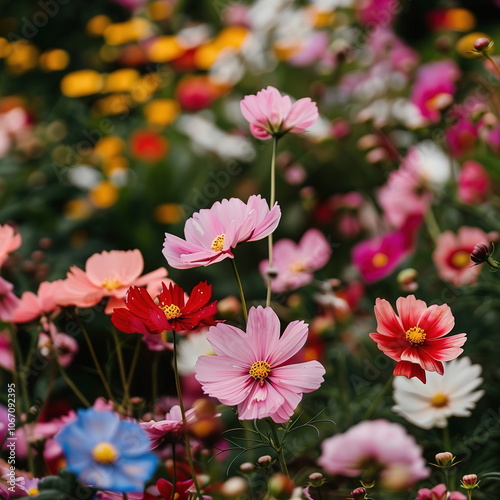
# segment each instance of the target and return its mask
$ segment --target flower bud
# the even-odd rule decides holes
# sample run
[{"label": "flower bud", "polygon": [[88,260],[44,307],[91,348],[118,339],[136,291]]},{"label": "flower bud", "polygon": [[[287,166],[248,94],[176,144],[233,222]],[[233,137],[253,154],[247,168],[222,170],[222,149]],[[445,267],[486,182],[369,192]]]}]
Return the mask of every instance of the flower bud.
[{"label": "flower bud", "polygon": [[461,486],[466,489],[472,489],[478,487],[478,478],[476,474],[467,474],[462,477],[461,482]]},{"label": "flower bud", "polygon": [[267,468],[271,466],[272,462],[272,457],[268,455],[265,455],[258,458],[257,463],[263,468]]},{"label": "flower bud", "polygon": [[315,487],[319,487],[326,482],[326,481],[322,474],[318,472],[316,472],[309,475],[309,485]]},{"label": "flower bud", "polygon": [[500,266],[500,263],[493,259],[491,256],[493,252],[490,248],[490,246],[483,243],[477,243],[471,253],[470,257],[475,266],[483,263],[487,263],[492,271],[497,271]]},{"label": "flower bud", "polygon": [[248,487],[248,482],[243,478],[239,476],[233,476],[224,482],[220,489],[220,493],[225,497],[232,498],[239,497],[247,491]]},{"label": "flower bud", "polygon": [[252,473],[255,468],[254,464],[253,464],[249,462],[243,462],[239,467],[241,473],[247,474]]},{"label": "flower bud", "polygon": [[442,468],[447,468],[452,466],[455,458],[450,452],[443,452],[436,454],[435,458],[436,462],[437,465]]},{"label": "flower bud", "polygon": [[478,52],[489,51],[492,47],[493,44],[491,40],[485,37],[481,37],[476,39],[473,45],[475,50]]},{"label": "flower bud", "polygon": [[355,500],[364,500],[366,497],[366,489],[362,487],[361,487],[354,489],[351,493],[352,499]]},{"label": "flower bud", "polygon": [[278,500],[289,500],[293,493],[295,486],[294,482],[289,478],[281,473],[277,473],[272,476],[269,480],[268,485],[270,495]]},{"label": "flower bud", "polygon": [[418,276],[418,271],[412,267],[404,269],[398,274],[396,279],[399,286],[403,291],[412,292],[418,289],[418,284],[417,280]]}]

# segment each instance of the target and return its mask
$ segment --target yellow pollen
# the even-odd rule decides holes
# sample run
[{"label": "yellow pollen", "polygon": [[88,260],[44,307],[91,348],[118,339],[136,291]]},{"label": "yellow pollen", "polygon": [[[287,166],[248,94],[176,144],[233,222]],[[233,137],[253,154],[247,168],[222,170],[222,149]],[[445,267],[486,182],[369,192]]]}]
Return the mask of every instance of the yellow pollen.
[{"label": "yellow pollen", "polygon": [[224,246],[225,238],[225,234],[220,234],[213,240],[211,246],[212,250],[217,251],[222,251]]},{"label": "yellow pollen", "polygon": [[468,266],[471,265],[470,253],[466,251],[462,250],[459,250],[452,255],[451,260],[451,264],[456,268],[460,269]]},{"label": "yellow pollen", "polygon": [[264,383],[264,379],[268,377],[271,371],[271,366],[267,361],[259,360],[261,361],[254,362],[251,366],[249,370],[249,374],[256,380],[260,380],[261,387]]},{"label": "yellow pollen", "polygon": [[28,489],[28,496],[35,496],[39,494],[39,489],[35,487],[32,487]]},{"label": "yellow pollen", "polygon": [[372,259],[372,263],[374,267],[379,268],[386,266],[389,260],[388,256],[384,253],[379,252],[374,255]]},{"label": "yellow pollen", "polygon": [[440,393],[438,393],[433,396],[431,400],[431,404],[432,406],[437,408],[441,408],[447,405],[448,403],[448,396],[444,394]]},{"label": "yellow pollen", "polygon": [[182,313],[180,309],[177,305],[173,304],[169,304],[171,305],[161,305],[160,307],[163,311],[165,315],[168,320],[174,319],[179,317],[183,314]]},{"label": "yellow pollen", "polygon": [[294,261],[296,262],[292,262],[289,266],[290,271],[294,273],[298,273],[306,271],[307,267],[300,261]]},{"label": "yellow pollen", "polygon": [[425,331],[419,327],[414,326],[416,327],[412,327],[406,331],[406,340],[410,342],[411,344],[415,345],[419,345],[423,343],[425,341],[426,335]]},{"label": "yellow pollen", "polygon": [[117,279],[113,278],[106,278],[101,284],[101,286],[109,291],[113,291],[121,286],[121,284]]},{"label": "yellow pollen", "polygon": [[104,464],[109,464],[113,463],[117,460],[118,456],[118,452],[116,448],[112,444],[108,442],[101,442],[94,447],[92,451],[92,455],[96,462]]}]

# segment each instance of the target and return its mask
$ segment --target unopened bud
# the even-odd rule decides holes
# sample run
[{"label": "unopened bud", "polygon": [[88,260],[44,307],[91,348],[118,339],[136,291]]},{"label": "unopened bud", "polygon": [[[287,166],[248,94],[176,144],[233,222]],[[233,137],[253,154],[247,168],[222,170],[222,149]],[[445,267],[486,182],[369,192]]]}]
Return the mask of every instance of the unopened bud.
[{"label": "unopened bud", "polygon": [[278,500],[289,500],[293,493],[295,486],[294,482],[286,476],[280,473],[274,475],[269,479],[268,486],[270,495]]},{"label": "unopened bud", "polygon": [[474,43],[474,49],[479,52],[488,51],[492,49],[493,43],[491,40],[485,37],[479,37]]},{"label": "unopened bud", "polygon": [[478,487],[478,478],[476,474],[467,474],[462,477],[461,482],[461,486],[466,489],[472,489]]},{"label": "unopened bud", "polygon": [[265,455],[258,458],[257,462],[261,467],[266,468],[270,467],[272,463],[272,457],[268,455]]},{"label": "unopened bud", "polygon": [[326,482],[326,481],[322,474],[318,472],[316,472],[309,475],[309,484],[314,487],[319,487]]},{"label": "unopened bud", "polygon": [[362,487],[361,487],[354,489],[351,493],[352,499],[355,500],[364,500],[366,497],[366,489]]},{"label": "unopened bud", "polygon": [[500,263],[495,260],[491,256],[493,252],[487,244],[481,243],[477,243],[472,251],[470,256],[471,260],[475,265],[479,265],[483,263],[487,263],[492,271],[497,271],[500,267]]},{"label": "unopened bud", "polygon": [[437,454],[436,454],[435,458],[436,462],[436,466],[437,465],[442,468],[447,468],[452,466],[455,458],[450,452],[442,452]]},{"label": "unopened bud", "polygon": [[224,482],[220,489],[220,493],[225,497],[233,498],[234,497],[239,497],[247,491],[248,485],[247,481],[243,478],[239,476],[234,476]]},{"label": "unopened bud", "polygon": [[412,292],[418,289],[418,285],[417,281],[418,275],[418,271],[412,267],[404,269],[398,274],[396,279],[399,286],[403,291]]},{"label": "unopened bud", "polygon": [[239,467],[239,468],[241,472],[247,474],[253,472],[253,471],[255,468],[254,464],[253,464],[250,462],[243,462]]}]

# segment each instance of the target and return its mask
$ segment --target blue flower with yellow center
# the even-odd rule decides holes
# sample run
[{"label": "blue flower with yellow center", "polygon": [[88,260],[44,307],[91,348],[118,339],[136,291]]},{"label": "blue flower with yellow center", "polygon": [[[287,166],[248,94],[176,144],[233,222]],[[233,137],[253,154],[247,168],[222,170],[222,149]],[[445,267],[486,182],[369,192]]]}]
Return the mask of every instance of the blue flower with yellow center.
[{"label": "blue flower with yellow center", "polygon": [[85,410],[78,410],[77,419],[64,427],[55,438],[62,448],[67,461],[67,468],[78,476],[83,483],[104,490],[120,492],[144,492],[144,483],[150,479],[156,470],[158,460],[155,454],[150,451],[150,442],[146,434],[136,422],[122,420],[114,411],[99,411],[92,408]]}]

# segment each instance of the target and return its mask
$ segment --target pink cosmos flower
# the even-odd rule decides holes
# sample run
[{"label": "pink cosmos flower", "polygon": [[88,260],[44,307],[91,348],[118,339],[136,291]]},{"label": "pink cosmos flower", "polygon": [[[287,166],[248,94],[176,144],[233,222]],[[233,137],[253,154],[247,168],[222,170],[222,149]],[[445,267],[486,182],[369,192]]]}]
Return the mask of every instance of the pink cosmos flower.
[{"label": "pink cosmos flower", "polygon": [[[148,422],[141,422],[140,426],[148,435],[152,442],[151,445],[151,449],[157,448],[159,446],[166,440],[172,441],[178,439],[182,434],[184,428],[181,411],[179,405],[174,405],[165,416],[165,420],[157,421],[151,420]],[[185,412],[186,420],[187,425],[196,421],[196,408],[191,408]]]},{"label": "pink cosmos flower", "polygon": [[455,82],[460,76],[460,71],[456,64],[450,60],[443,60],[422,65],[418,70],[416,80],[412,89],[411,102],[416,105],[423,117],[430,123],[435,123],[439,121],[441,117],[441,110],[451,105],[454,100],[454,95],[456,88]]},{"label": "pink cosmos flower", "polygon": [[0,367],[1,367],[8,371],[13,371],[15,367],[15,363],[13,349],[9,331],[7,330],[0,330]]},{"label": "pink cosmos flower", "polygon": [[220,202],[215,202],[211,209],[202,209],[186,221],[184,230],[185,240],[166,232],[163,253],[170,266],[179,269],[185,269],[208,265],[233,257],[232,249],[239,243],[247,241],[256,241],[264,238],[275,230],[281,217],[281,211],[277,204],[270,210],[266,201],[259,195],[251,195],[246,204],[238,198],[225,199]]},{"label": "pink cosmos flower", "polygon": [[15,296],[12,291],[14,287],[11,283],[7,281],[0,277],[0,320],[7,322],[11,321],[13,314],[19,303],[19,298]]},{"label": "pink cosmos flower", "polygon": [[141,276],[144,266],[144,262],[141,252],[137,249],[126,251],[112,250],[93,255],[87,260],[84,271],[73,265],[61,286],[58,301],[59,305],[74,305],[78,307],[92,307],[105,297],[121,300],[110,300],[105,310],[106,314],[111,314],[113,308],[123,306],[123,299],[130,286],[143,286],[162,279],[167,276],[167,270],[163,267],[145,275]]},{"label": "pink cosmos flower", "polygon": [[[283,292],[287,290],[293,290],[310,283],[313,279],[313,271],[320,269],[327,263],[332,253],[330,245],[322,233],[316,229],[309,229],[302,237],[298,244],[289,239],[284,239],[280,240],[273,246],[273,253],[274,257],[273,266],[277,271],[277,277],[272,280],[271,285],[272,292]],[[268,267],[268,260],[263,260],[259,266],[261,274],[265,277]]]},{"label": "pink cosmos flower", "polygon": [[463,164],[458,177],[458,189],[457,193],[458,197],[462,202],[473,205],[480,204],[486,201],[488,192],[490,187],[490,177],[482,165],[475,161],[470,160],[463,163]]},{"label": "pink cosmos flower", "polygon": [[424,488],[419,490],[418,495],[415,500],[466,500],[466,496],[459,492],[454,492],[448,493],[446,485],[440,484],[430,489]]},{"label": "pink cosmos flower", "polygon": [[322,453],[317,463],[330,474],[336,474],[349,477],[359,477],[363,480],[372,481],[379,478],[382,480],[393,472],[404,473],[406,486],[410,487],[418,480],[428,477],[429,471],[425,466],[425,461],[422,456],[422,450],[416,443],[413,437],[408,435],[403,425],[380,419],[373,421],[364,421],[350,428],[347,432],[325,439],[322,444]]},{"label": "pink cosmos flower", "polygon": [[61,292],[63,286],[63,280],[57,280],[53,282],[42,282],[39,286],[37,294],[27,291],[22,294],[20,301],[13,315],[12,321],[16,323],[26,323],[42,316],[47,316],[51,313],[60,309],[57,303],[57,298]]},{"label": "pink cosmos flower", "polygon": [[8,254],[20,247],[21,243],[21,237],[19,233],[15,233],[14,228],[9,225],[0,225],[0,268],[7,258]]},{"label": "pink cosmos flower", "polygon": [[481,266],[474,266],[470,258],[471,253],[477,243],[482,243],[489,246],[489,242],[497,236],[493,233],[487,234],[479,228],[462,226],[455,235],[452,231],[445,231],[438,237],[432,257],[438,272],[439,277],[443,280],[451,283],[458,287],[475,283],[481,271]]},{"label": "pink cosmos flower", "polygon": [[394,19],[400,8],[398,0],[362,0],[358,2],[357,13],[359,22],[364,25],[369,25],[372,29],[376,26],[386,27],[392,24]]},{"label": "pink cosmos flower", "polygon": [[62,367],[66,367],[70,365],[79,348],[78,344],[74,338],[62,332],[58,332],[56,326],[52,323],[47,324],[48,334],[44,332],[39,334],[38,345],[41,355],[49,359],[57,357],[59,363]]},{"label": "pink cosmos flower", "polygon": [[318,389],[323,380],[325,368],[316,360],[290,365],[290,360],[305,344],[308,333],[307,325],[302,321],[294,321],[288,325],[280,338],[280,321],[275,312],[270,308],[259,307],[249,310],[247,332],[226,324],[219,324],[210,328],[206,337],[217,356],[200,356],[195,366],[196,377],[206,394],[218,398],[224,405],[238,405],[238,415],[240,420],[245,420],[270,417],[277,423],[288,422],[304,394]]},{"label": "pink cosmos flower", "polygon": [[402,229],[391,232],[362,241],[356,244],[352,250],[352,260],[355,265],[366,282],[370,283],[378,281],[391,274],[404,260],[410,256],[414,249],[414,240],[420,224],[420,217],[410,217]]},{"label": "pink cosmos flower", "polygon": [[267,88],[260,91],[255,95],[247,95],[240,103],[240,108],[244,117],[250,124],[250,131],[255,138],[263,140],[273,137],[280,137],[288,132],[301,134],[309,127],[315,123],[318,118],[318,112],[317,105],[309,98],[302,98],[292,104],[291,100],[289,96],[282,96],[278,90],[272,86],[268,86]]},{"label": "pink cosmos flower", "polygon": [[446,136],[452,157],[458,157],[470,151],[475,146],[478,136],[478,124],[473,122],[469,117],[462,114],[454,113],[449,113],[452,119],[454,114],[457,121],[453,125],[446,129]]},{"label": "pink cosmos flower", "polygon": [[436,372],[442,375],[444,371],[443,361],[451,361],[460,355],[464,350],[460,348],[466,342],[466,334],[463,333],[444,338],[453,328],[455,321],[448,305],[444,304],[439,306],[435,304],[428,307],[424,301],[416,299],[414,295],[396,299],[397,316],[389,303],[384,299],[377,298],[374,310],[377,321],[377,332],[370,334],[370,338],[376,342],[380,350],[389,357],[398,362],[393,370],[394,375],[402,375],[409,378],[418,377],[424,384],[427,380],[425,371]]}]

